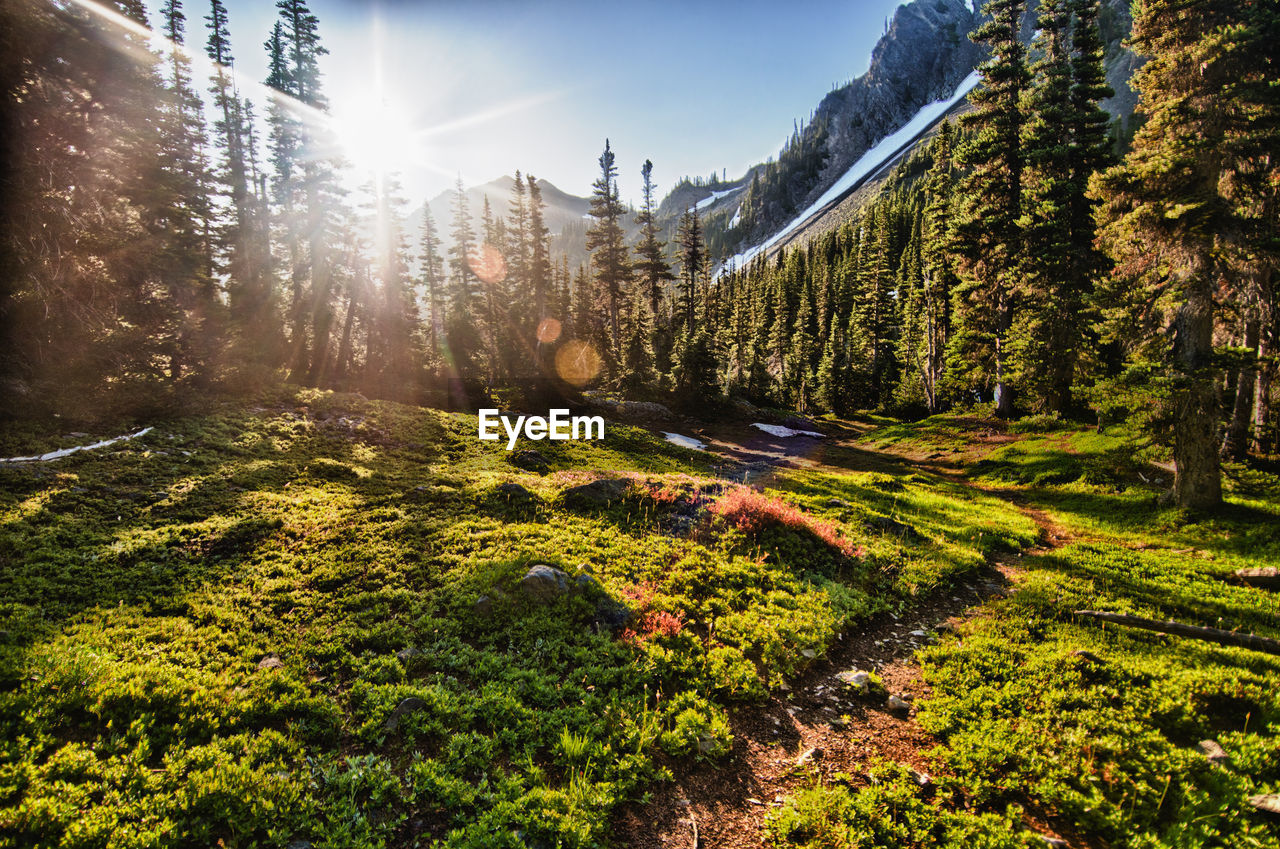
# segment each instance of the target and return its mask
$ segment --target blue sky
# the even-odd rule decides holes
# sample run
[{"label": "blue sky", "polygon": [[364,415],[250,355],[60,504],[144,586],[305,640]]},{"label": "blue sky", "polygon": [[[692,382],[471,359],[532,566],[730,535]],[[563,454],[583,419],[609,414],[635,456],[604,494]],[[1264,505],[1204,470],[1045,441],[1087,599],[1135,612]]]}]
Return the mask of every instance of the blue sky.
[{"label": "blue sky", "polygon": [[[432,0],[373,3],[350,0],[311,0],[329,54],[321,66],[338,125],[347,127],[358,169],[373,157],[392,161],[413,204],[450,186],[456,172],[470,185],[522,168],[574,194],[587,194],[606,135],[616,149],[623,198],[639,199],[640,164],[650,158],[662,193],[680,177],[727,170],[730,179],[777,151],[796,119],[804,119],[828,90],[866,71],[871,50],[900,0],[789,0],[726,2],[622,2],[478,0]],[[237,71],[259,80],[266,74],[262,45],[276,16],[272,0],[227,0]],[[188,44],[203,48],[205,2],[187,0]]]}]

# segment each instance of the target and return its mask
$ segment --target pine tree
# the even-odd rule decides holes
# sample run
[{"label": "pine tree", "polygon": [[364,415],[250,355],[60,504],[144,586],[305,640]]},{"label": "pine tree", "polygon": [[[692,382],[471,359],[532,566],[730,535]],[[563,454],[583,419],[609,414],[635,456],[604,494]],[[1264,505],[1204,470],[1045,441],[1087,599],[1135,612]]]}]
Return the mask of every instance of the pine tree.
[{"label": "pine tree", "polygon": [[[1275,115],[1249,108],[1249,98],[1262,107],[1272,87],[1261,81],[1274,79],[1275,3],[1190,0],[1148,0],[1136,8],[1131,41],[1136,51],[1150,58],[1135,77],[1145,120],[1124,160],[1093,181],[1092,193],[1102,204],[1100,237],[1130,289],[1140,290],[1159,312],[1143,340],[1146,353],[1171,372],[1175,477],[1172,497],[1185,509],[1210,509],[1222,502],[1217,433],[1220,417],[1218,386],[1221,374],[1214,362],[1213,338],[1218,309],[1214,293],[1219,281],[1235,281],[1232,252],[1221,236],[1251,231],[1249,217],[1230,194],[1230,178],[1241,164],[1234,157],[1273,159],[1274,146],[1264,154]],[[1170,325],[1171,345],[1163,343],[1165,321]]]},{"label": "pine tree", "polygon": [[481,345],[480,332],[476,325],[478,281],[469,261],[476,246],[469,204],[462,180],[458,177],[455,187],[451,236],[451,244],[448,250],[449,279],[443,352],[451,377],[469,379],[477,377],[476,357]]},{"label": "pine tree", "polygon": [[643,202],[641,209],[636,218],[636,223],[640,228],[639,240],[635,248],[636,258],[634,265],[641,292],[648,302],[649,311],[657,323],[662,320],[661,301],[664,287],[676,279],[666,258],[666,245],[659,238],[654,206],[654,185],[652,179],[653,163],[647,159],[641,169]]},{"label": "pine tree", "polygon": [[216,176],[229,203],[229,214],[218,232],[219,247],[224,260],[222,267],[226,280],[230,327],[242,361],[265,365],[277,363],[280,355],[276,342],[279,335],[271,273],[270,239],[266,221],[250,181],[253,160],[252,117],[235,88],[227,10],[222,0],[213,0],[207,21],[209,33],[205,51],[214,64],[211,91],[215,113],[214,129],[221,156],[221,165]]},{"label": "pine tree", "polygon": [[1009,372],[1025,397],[1027,405],[1036,412],[1065,413],[1069,405],[1072,377],[1082,342],[1082,310],[1090,281],[1075,277],[1072,259],[1071,207],[1076,188],[1073,179],[1072,139],[1062,131],[1073,117],[1073,64],[1068,47],[1069,17],[1066,0],[1041,0],[1035,44],[1040,56],[1032,66],[1033,83],[1023,98],[1028,119],[1021,132],[1024,162],[1022,214],[1018,222],[1024,239],[1019,261],[1022,274],[1017,287],[1017,307],[1009,337]]},{"label": "pine tree", "polygon": [[589,211],[596,224],[587,233],[587,248],[591,255],[591,264],[594,271],[594,283],[604,311],[607,348],[605,360],[615,360],[621,345],[621,312],[631,276],[621,219],[626,210],[619,198],[614,154],[607,139],[605,147],[599,159],[600,175],[594,182]]},{"label": "pine tree", "polygon": [[696,208],[689,208],[683,214],[679,222],[678,241],[680,249],[681,272],[674,313],[679,318],[674,318],[673,322],[681,333],[691,333],[696,323],[697,292],[705,253],[699,218]]},{"label": "pine tree", "polygon": [[988,0],[982,11],[991,18],[970,34],[971,39],[990,48],[993,56],[980,68],[984,84],[968,95],[974,110],[962,117],[963,125],[972,131],[958,151],[964,174],[957,187],[953,247],[960,261],[956,269],[961,282],[953,289],[955,326],[949,359],[959,383],[971,389],[992,389],[998,416],[1011,417],[1013,410],[1007,347],[1021,254],[1021,185],[1024,165],[1021,138],[1024,121],[1021,98],[1028,85],[1025,50],[1018,37],[1024,10],[1024,0]]},{"label": "pine tree", "polygon": [[941,410],[940,389],[945,370],[946,352],[951,333],[951,313],[952,291],[956,284],[950,250],[952,208],[955,182],[953,158],[954,132],[950,122],[944,122],[931,145],[932,166],[924,183],[925,205],[922,223],[920,253],[922,282],[921,297],[919,302],[922,345],[918,355],[922,387],[927,408],[931,414]]},{"label": "pine tree", "polygon": [[441,243],[429,205],[423,204],[423,218],[419,237],[420,285],[424,294],[427,312],[426,323],[426,348],[428,357],[434,361],[440,357],[443,334],[445,286],[444,258],[441,252]]}]

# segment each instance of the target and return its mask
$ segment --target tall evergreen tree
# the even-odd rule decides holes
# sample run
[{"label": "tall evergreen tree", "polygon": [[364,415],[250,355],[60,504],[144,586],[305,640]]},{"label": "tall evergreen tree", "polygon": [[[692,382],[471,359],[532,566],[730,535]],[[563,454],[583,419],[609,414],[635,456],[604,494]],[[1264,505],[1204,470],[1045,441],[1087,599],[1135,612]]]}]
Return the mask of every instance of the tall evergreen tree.
[{"label": "tall evergreen tree", "polygon": [[980,67],[984,84],[968,95],[973,108],[961,121],[971,131],[958,152],[964,173],[957,187],[953,247],[959,259],[957,270],[960,282],[954,289],[955,328],[949,358],[959,382],[970,389],[991,389],[999,416],[1012,416],[1013,408],[1007,345],[1013,315],[1021,245],[1020,227],[1023,161],[1021,134],[1025,120],[1021,100],[1030,80],[1019,35],[1024,9],[1024,0],[988,0],[982,11],[990,18],[970,35],[971,39],[990,48],[992,57]]},{"label": "tall evergreen tree", "polygon": [[596,223],[587,233],[587,247],[590,252],[595,284],[604,312],[608,360],[616,361],[621,344],[621,315],[631,273],[621,220],[627,209],[620,200],[616,178],[617,172],[614,154],[607,139],[605,147],[599,159],[600,175],[593,184],[589,213]]},{"label": "tall evergreen tree", "polygon": [[1073,120],[1073,64],[1068,45],[1070,17],[1066,0],[1041,0],[1034,48],[1040,56],[1032,66],[1033,83],[1024,96],[1027,119],[1022,131],[1024,164],[1022,214],[1019,223],[1024,241],[1018,261],[1022,275],[1016,288],[1017,310],[1009,337],[1009,368],[1027,403],[1034,411],[1065,413],[1069,404],[1072,379],[1082,342],[1082,312],[1090,281],[1075,276],[1071,223],[1073,200],[1085,187],[1074,184],[1072,138],[1063,131]]},{"label": "tall evergreen tree", "polygon": [[1250,231],[1249,214],[1230,195],[1230,177],[1239,165],[1234,156],[1274,158],[1274,144],[1267,153],[1265,138],[1274,138],[1274,104],[1269,116],[1264,105],[1274,82],[1275,2],[1227,2],[1223,0],[1149,0],[1136,7],[1131,42],[1137,52],[1150,58],[1135,77],[1145,120],[1123,162],[1103,173],[1093,184],[1093,194],[1102,204],[1100,237],[1129,287],[1157,311],[1137,352],[1167,367],[1172,377],[1171,412],[1175,463],[1174,500],[1185,509],[1208,509],[1222,501],[1218,440],[1220,371],[1214,364],[1213,339],[1218,308],[1215,290],[1221,280],[1229,285],[1238,280],[1228,239],[1221,236]]}]

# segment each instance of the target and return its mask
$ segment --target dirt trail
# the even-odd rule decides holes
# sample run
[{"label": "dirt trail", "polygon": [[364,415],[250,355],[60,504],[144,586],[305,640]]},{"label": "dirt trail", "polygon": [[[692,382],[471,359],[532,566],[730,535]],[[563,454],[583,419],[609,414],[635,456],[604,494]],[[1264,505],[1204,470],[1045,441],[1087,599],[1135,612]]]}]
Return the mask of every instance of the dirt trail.
[{"label": "dirt trail", "polygon": [[[668,762],[676,780],[654,786],[649,804],[626,806],[613,818],[617,845],[642,849],[735,849],[761,846],[764,818],[787,798],[822,776],[823,782],[845,781],[852,786],[867,785],[866,769],[874,760],[889,759],[912,766],[928,793],[930,764],[925,754],[937,742],[916,722],[914,705],[908,713],[889,711],[883,699],[857,695],[834,676],[843,670],[862,669],[877,672],[888,690],[913,705],[931,695],[913,653],[966,619],[979,614],[988,600],[1006,595],[1021,574],[1018,552],[993,556],[986,569],[961,584],[920,599],[898,615],[883,614],[855,626],[786,691],[773,694],[765,703],[742,706],[729,718],[735,742],[730,756],[710,765]],[[1040,527],[1040,543],[1025,554],[1041,554],[1068,544],[1073,536],[1018,492],[984,489],[961,479],[954,469],[938,468],[926,459],[874,451],[853,443],[859,434],[850,432],[817,450],[811,445],[781,446],[749,435],[746,444],[736,443],[734,434],[700,435],[740,470],[745,462],[749,480],[768,476],[771,466],[820,466],[832,448],[841,448],[839,470],[909,471],[924,470],[941,474],[1010,501]],[[1077,842],[1031,811],[1028,824],[1041,834]]]}]

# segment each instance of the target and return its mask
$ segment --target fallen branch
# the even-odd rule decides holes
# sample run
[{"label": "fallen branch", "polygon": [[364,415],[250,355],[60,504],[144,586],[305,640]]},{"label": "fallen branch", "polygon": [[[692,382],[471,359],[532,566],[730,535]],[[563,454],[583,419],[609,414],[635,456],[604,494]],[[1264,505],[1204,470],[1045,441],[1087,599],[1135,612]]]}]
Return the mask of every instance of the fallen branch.
[{"label": "fallen branch", "polygon": [[119,442],[138,438],[145,435],[151,431],[153,427],[146,427],[136,432],[86,445],[52,451],[39,455],[24,456],[0,459],[0,464],[11,464],[33,462],[45,462],[58,459],[82,451],[92,450],[114,444]]},{"label": "fallen branch", "polygon": [[1235,577],[1240,583],[1256,588],[1272,590],[1280,590],[1280,571],[1273,567],[1261,567],[1263,568],[1240,569],[1235,572]]},{"label": "fallen branch", "polygon": [[1280,655],[1280,640],[1232,631],[1191,625],[1170,620],[1163,622],[1125,614],[1087,610],[1076,610],[1076,615],[1164,634],[1175,635],[1224,645],[1241,647],[1274,655]]}]

